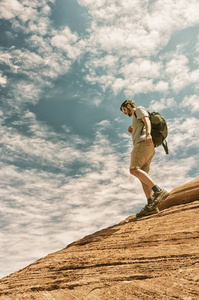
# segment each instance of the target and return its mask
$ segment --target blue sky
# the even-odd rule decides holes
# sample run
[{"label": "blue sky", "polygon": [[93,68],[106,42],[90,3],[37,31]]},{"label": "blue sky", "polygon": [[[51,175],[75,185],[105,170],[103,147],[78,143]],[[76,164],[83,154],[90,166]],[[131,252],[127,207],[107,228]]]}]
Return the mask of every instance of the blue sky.
[{"label": "blue sky", "polygon": [[198,177],[199,77],[199,2],[195,0],[180,0],[176,1],[158,0],[153,1],[145,0],[122,1],[118,0],[40,0],[1,0],[0,5],[0,90],[1,94],[0,109],[0,186],[1,192],[0,231],[0,260],[1,264],[0,277],[7,275],[52,252],[62,249],[70,242],[103,228],[110,226],[139,211],[146,203],[139,181],[129,175],[129,155],[132,148],[132,142],[127,130],[132,120],[122,115],[119,109],[121,103],[126,99],[134,99],[137,105],[141,105],[152,111],[157,110],[167,119],[169,128],[168,142],[170,153],[167,157],[162,148],[158,147],[152,163],[150,174],[157,183],[170,191],[176,187]]}]

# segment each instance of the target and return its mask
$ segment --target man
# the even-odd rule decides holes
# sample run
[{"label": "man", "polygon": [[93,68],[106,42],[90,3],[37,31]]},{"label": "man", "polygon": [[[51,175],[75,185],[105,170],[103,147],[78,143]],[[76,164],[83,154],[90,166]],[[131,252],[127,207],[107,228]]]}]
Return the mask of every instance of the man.
[{"label": "man", "polygon": [[128,129],[128,133],[132,134],[133,144],[133,149],[131,153],[130,172],[132,175],[137,177],[140,181],[145,194],[147,199],[147,205],[136,216],[138,217],[148,215],[154,213],[158,211],[155,207],[164,199],[170,194],[167,191],[159,187],[151,178],[148,174],[150,168],[150,164],[153,157],[155,153],[154,146],[151,135],[151,124],[147,110],[143,107],[136,107],[134,101],[130,100],[125,100],[121,105],[120,110],[126,115],[132,117],[132,125]]}]

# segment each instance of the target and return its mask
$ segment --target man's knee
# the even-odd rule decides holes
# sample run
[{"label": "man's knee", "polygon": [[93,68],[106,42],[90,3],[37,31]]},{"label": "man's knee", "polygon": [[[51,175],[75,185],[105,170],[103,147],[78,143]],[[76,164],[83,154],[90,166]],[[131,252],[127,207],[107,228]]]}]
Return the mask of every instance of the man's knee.
[{"label": "man's knee", "polygon": [[132,175],[136,176],[138,173],[140,169],[141,168],[137,166],[135,167],[131,167],[129,170],[131,175]]}]

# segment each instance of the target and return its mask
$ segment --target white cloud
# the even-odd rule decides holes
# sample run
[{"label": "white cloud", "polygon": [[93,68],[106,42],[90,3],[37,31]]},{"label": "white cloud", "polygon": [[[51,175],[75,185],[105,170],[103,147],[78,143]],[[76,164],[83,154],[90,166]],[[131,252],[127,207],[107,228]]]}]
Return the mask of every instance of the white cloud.
[{"label": "white cloud", "polygon": [[85,50],[85,42],[81,39],[67,27],[56,31],[52,26],[49,16],[51,9],[46,0],[33,2],[31,1],[24,1],[20,2],[11,0],[11,11],[7,1],[1,2],[5,18],[9,19],[14,33],[28,34],[23,44],[23,48],[19,49],[11,47],[5,52],[1,51],[0,61],[4,66],[4,71],[0,77],[0,83],[3,87],[8,86],[8,99],[4,105],[11,115],[16,108],[20,109],[20,105],[24,106],[25,103],[36,104],[43,92],[44,88],[52,86],[53,81],[59,76],[67,73],[72,64]]},{"label": "white cloud", "polygon": [[188,60],[186,56],[184,55],[177,55],[176,53],[176,57],[175,57],[169,61],[166,65],[166,73],[168,76],[172,86],[174,90],[178,91],[186,86],[190,84],[190,70],[188,66]]},{"label": "white cloud", "polygon": [[87,140],[74,135],[70,136],[70,131],[64,133],[64,140],[61,135],[55,132],[45,124],[37,121],[35,115],[30,112],[26,112],[22,118],[18,121],[13,122],[12,126],[26,126],[30,137],[21,134],[16,130],[2,126],[1,129],[1,142],[4,146],[1,150],[1,160],[5,161],[9,164],[18,163],[23,167],[32,168],[34,165],[34,168],[53,169],[59,169],[63,173],[67,174],[71,169],[70,164],[82,157],[82,153],[75,145],[79,144],[83,145],[87,144]]},{"label": "white cloud", "polygon": [[12,107],[13,98],[19,103],[31,103],[33,104],[38,102],[38,99],[40,95],[41,90],[40,89],[38,85],[38,87],[33,83],[20,80],[22,81],[18,82],[15,86],[15,89],[10,91],[9,94],[12,100],[11,99],[10,104]]},{"label": "white cloud", "polygon": [[[169,134],[168,138],[170,144],[171,152],[176,155],[179,150],[179,155],[182,156],[186,157],[187,155],[186,154],[190,149],[194,150],[198,149],[198,144],[199,136],[198,129],[199,123],[199,119],[198,119],[191,116],[188,118],[183,118],[175,119],[169,122]],[[198,159],[196,155],[195,157],[196,161],[195,161],[195,166],[199,165],[196,162]]]},{"label": "white cloud", "polygon": [[98,98],[94,98],[91,103],[92,104],[96,106],[99,106],[102,101],[102,99]]},{"label": "white cloud", "polygon": [[165,32],[170,32],[174,30],[184,28],[189,26],[193,26],[195,24],[199,21],[199,17],[197,11],[199,8],[199,4],[197,0],[187,1],[189,0],[181,0],[174,2],[169,2],[166,0],[162,0],[164,1],[158,0],[160,1],[155,1],[152,5],[151,13],[148,17],[148,23],[150,28]]},{"label": "white cloud", "polygon": [[160,76],[160,71],[161,65],[159,62],[157,63],[151,61],[147,59],[139,58],[140,59],[136,59],[131,63],[121,68],[120,71],[122,73],[128,77],[128,76],[132,76],[138,78],[142,77],[147,78],[156,78]]},{"label": "white cloud", "polygon": [[76,33],[72,33],[70,29],[67,27],[60,31],[53,31],[53,35],[51,39],[51,42],[52,46],[56,47],[58,51],[62,50],[67,55],[69,59],[77,59],[85,47],[85,42],[82,40],[79,41],[79,38],[77,34]]},{"label": "white cloud", "polygon": [[163,77],[167,82],[168,90],[173,91],[177,93],[181,90],[189,86],[190,86],[197,91],[198,87],[199,73],[199,65],[197,59],[198,58],[194,58],[194,64],[191,69],[192,59],[192,57],[189,57],[187,51],[186,52],[185,50],[186,54],[182,54],[184,50],[180,47],[178,47],[177,50],[172,52],[166,53],[161,57],[162,63],[162,68],[161,73]]},{"label": "white cloud", "polygon": [[15,17],[16,15],[20,15],[21,11],[23,10],[23,6],[21,5],[19,1],[15,0],[9,0],[9,2],[6,0],[2,0],[0,6],[1,4],[1,10],[0,17],[3,19],[11,19]]},{"label": "white cloud", "polygon": [[0,71],[0,85],[3,87],[5,87],[7,82],[7,76],[2,76],[2,74]]},{"label": "white cloud", "polygon": [[165,81],[159,81],[155,86],[155,91],[160,92],[164,92],[168,91],[169,87],[169,84]]},{"label": "white cloud", "polygon": [[0,50],[0,61],[2,64],[6,64],[10,66],[11,66],[11,60],[10,62],[11,56],[8,52],[4,52],[3,50]]},{"label": "white cloud", "polygon": [[176,100],[175,102],[174,98],[168,98],[164,99],[166,98],[162,98],[159,100],[152,100],[150,103],[149,109],[151,110],[160,111],[164,109],[168,108],[172,110],[176,109],[177,105]]},{"label": "white cloud", "polygon": [[99,127],[100,125],[101,128],[105,128],[110,127],[110,121],[108,120],[102,120],[101,122],[97,123],[97,125],[95,126]]},{"label": "white cloud", "polygon": [[[176,56],[168,60],[165,68],[161,61],[152,61],[154,56],[165,47],[171,37],[177,30],[181,30],[198,24],[199,18],[197,11],[199,8],[199,3],[195,0],[190,1],[186,0],[181,0],[177,2],[157,1],[149,3],[149,1],[132,1],[120,2],[113,0],[108,2],[102,1],[97,1],[94,6],[93,1],[79,0],[80,5],[87,7],[91,18],[90,36],[88,42],[88,48],[89,52],[96,56],[100,57],[102,51],[104,53],[102,58],[97,58],[101,63],[101,71],[99,75],[96,71],[99,66],[95,64],[95,57],[91,56],[88,65],[90,74],[86,76],[87,80],[101,85],[103,89],[111,87],[116,94],[123,89],[126,94],[133,95],[137,93],[145,93],[150,91],[165,92],[172,88],[176,93],[191,83],[197,83],[198,79],[198,70],[190,71],[188,64],[188,59],[185,55],[177,53]],[[120,61],[113,66],[109,65],[103,64],[103,60],[110,56],[120,57]],[[179,53],[181,49],[177,46]]]},{"label": "white cloud", "polygon": [[117,70],[117,68],[119,57],[113,55],[109,55],[108,53],[108,55],[101,57],[92,57],[92,60],[87,62],[86,66],[88,69],[89,67],[91,71],[98,70],[98,69],[101,70],[103,68],[108,68],[112,73]]},{"label": "white cloud", "polygon": [[112,84],[112,88],[115,94],[116,94],[122,90],[122,89],[126,88],[128,81],[129,80],[125,80],[121,78],[116,78]]},{"label": "white cloud", "polygon": [[[8,1],[4,0],[1,3],[1,15],[2,19],[6,19],[12,22],[12,27],[17,30],[21,30],[27,33],[31,33],[33,32],[41,34],[41,35],[48,34],[48,30],[49,22],[48,18],[50,14],[51,10],[48,4],[50,2],[54,2],[54,0],[47,1],[45,0],[40,1],[36,0],[34,1],[24,0],[20,2],[16,0],[9,0],[9,6]],[[38,24],[38,17],[39,19],[39,27]]]},{"label": "white cloud", "polygon": [[[36,88],[42,89],[58,76],[67,72],[73,62],[79,58],[83,53],[88,52],[90,56],[85,65],[89,73],[85,77],[90,83],[99,83],[104,91],[110,86],[116,95],[123,89],[126,95],[130,95],[155,91],[160,92],[166,92],[171,88],[177,92],[191,83],[195,83],[197,88],[199,73],[198,69],[190,72],[188,65],[188,58],[184,55],[176,55],[167,60],[166,70],[161,60],[153,61],[151,57],[164,47],[169,40],[172,34],[176,30],[192,26],[199,22],[199,18],[196,13],[198,5],[197,1],[189,1],[185,0],[175,3],[164,1],[157,1],[151,4],[146,1],[129,1],[124,3],[114,0],[107,2],[99,1],[93,5],[92,1],[80,0],[80,5],[88,7],[91,18],[91,25],[88,38],[80,39],[77,33],[72,33],[68,26],[58,30],[53,29],[49,17],[51,10],[47,1],[37,1],[33,3],[29,1],[11,1],[11,9],[9,10],[5,0],[1,2],[5,18],[11,20],[14,30],[28,33],[30,37],[26,40],[28,49],[18,50],[11,48],[9,52],[3,55],[2,59],[8,66],[12,68],[12,72],[23,74],[32,81]],[[192,17],[186,12],[189,11]],[[101,52],[104,52],[103,58]],[[6,81],[9,82],[9,76]]]},{"label": "white cloud", "polygon": [[[134,81],[134,78],[133,78],[129,79],[129,83],[127,87],[125,89],[125,94],[128,95],[133,96],[134,94],[145,93],[152,91],[154,87],[153,84],[153,80],[149,79],[144,79],[140,78],[140,80]],[[131,80],[132,79],[132,82]]]},{"label": "white cloud", "polygon": [[190,73],[191,82],[195,84],[195,90],[198,91],[199,87],[199,82],[198,84],[199,80],[199,68],[195,70]]},{"label": "white cloud", "polygon": [[[139,58],[121,68],[119,72],[122,74],[125,79],[120,86],[125,89],[126,94],[131,95],[143,92],[146,93],[155,89],[159,91],[164,91],[168,89],[168,85],[166,83],[160,82],[155,86],[153,82],[153,79],[160,78],[161,67],[161,63],[153,62],[148,59],[140,58]],[[116,81],[118,80],[117,78]]]},{"label": "white cloud", "polygon": [[107,75],[95,76],[95,73],[94,72],[90,72],[90,74],[88,74],[85,76],[86,80],[90,82],[90,83],[94,83],[98,82],[101,86],[103,89],[104,90],[109,87],[113,84],[114,84],[115,78],[113,75]]},{"label": "white cloud", "polygon": [[199,96],[197,95],[193,95],[189,97],[187,96],[185,97],[182,102],[182,106],[186,108],[192,112],[193,113],[199,112]]}]

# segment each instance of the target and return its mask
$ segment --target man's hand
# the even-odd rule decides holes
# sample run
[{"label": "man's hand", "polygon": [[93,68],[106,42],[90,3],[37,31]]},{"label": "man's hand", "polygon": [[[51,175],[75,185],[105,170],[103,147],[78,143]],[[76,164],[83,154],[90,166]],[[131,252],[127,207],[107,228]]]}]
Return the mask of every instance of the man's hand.
[{"label": "man's hand", "polygon": [[128,127],[128,131],[131,135],[132,134],[132,125]]},{"label": "man's hand", "polygon": [[152,138],[151,134],[147,134],[146,137],[146,145],[149,146],[150,146],[152,142]]}]

